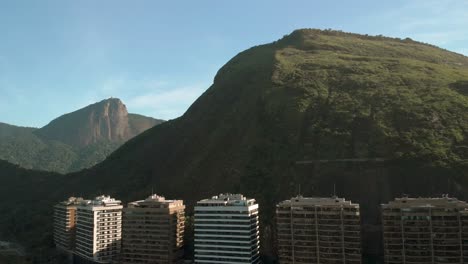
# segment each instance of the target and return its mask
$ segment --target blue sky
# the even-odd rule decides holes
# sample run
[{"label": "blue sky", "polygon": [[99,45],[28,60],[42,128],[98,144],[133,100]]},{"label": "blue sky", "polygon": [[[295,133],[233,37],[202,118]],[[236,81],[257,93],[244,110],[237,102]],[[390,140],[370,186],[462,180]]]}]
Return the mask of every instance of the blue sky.
[{"label": "blue sky", "polygon": [[0,0],[0,122],[24,126],[43,126],[54,118],[100,100],[111,97],[121,98],[130,112],[166,119],[171,119],[181,115],[199,95],[209,87],[217,70],[231,58],[241,51],[255,45],[271,42],[298,28],[329,28],[352,32],[376,35],[381,34],[396,37],[410,37],[416,40],[434,44],[452,51],[468,55],[468,1],[415,0],[411,1],[346,1],[246,1],[242,0],[230,1],[158,1],[152,0],[126,1],[114,0],[48,1]]}]

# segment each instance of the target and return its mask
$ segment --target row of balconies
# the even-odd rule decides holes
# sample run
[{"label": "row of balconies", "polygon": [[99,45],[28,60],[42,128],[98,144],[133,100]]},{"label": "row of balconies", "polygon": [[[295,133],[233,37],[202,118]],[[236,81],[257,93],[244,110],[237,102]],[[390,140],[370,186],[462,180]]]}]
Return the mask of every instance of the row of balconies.
[{"label": "row of balconies", "polygon": [[[318,237],[310,235],[309,236],[305,235],[297,235],[292,238],[290,237],[292,236],[279,235],[277,240],[286,241],[292,241],[290,240],[299,241],[316,241]],[[352,236],[354,237],[348,236],[331,236],[327,237],[319,237],[318,241],[329,241],[333,239],[342,240],[345,242],[355,242],[359,243],[361,240],[360,236]]]},{"label": "row of balconies", "polygon": [[123,219],[120,217],[112,217],[108,218],[97,218],[97,222],[107,222],[116,221],[120,221]]}]

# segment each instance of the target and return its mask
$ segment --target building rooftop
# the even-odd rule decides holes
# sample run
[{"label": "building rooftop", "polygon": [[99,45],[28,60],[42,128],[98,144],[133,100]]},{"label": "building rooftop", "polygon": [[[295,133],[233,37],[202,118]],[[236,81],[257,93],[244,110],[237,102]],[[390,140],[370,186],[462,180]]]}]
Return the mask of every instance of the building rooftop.
[{"label": "building rooftop", "polygon": [[149,202],[170,202],[170,200],[168,200],[166,201],[165,197],[157,195],[158,194],[153,194],[151,195],[144,200],[144,201]]},{"label": "building rooftop", "polygon": [[420,207],[418,208],[427,207],[438,208],[436,207],[445,208],[449,207],[452,208],[468,208],[468,203],[457,199],[452,197],[448,197],[448,195],[443,195],[445,196],[435,198],[431,197],[427,198],[422,197],[414,198],[407,197],[397,198],[395,200],[391,201],[387,204],[382,204],[382,208],[413,208]]},{"label": "building rooftop", "polygon": [[82,200],[84,201],[79,204],[82,206],[92,206],[90,207],[97,206],[112,206],[121,205],[121,201],[110,197],[111,196],[101,195],[99,196],[98,196],[93,200]]},{"label": "building rooftop", "polygon": [[359,207],[359,204],[353,203],[350,201],[345,200],[345,198],[340,198],[335,196],[333,197],[309,197],[297,196],[287,200],[283,201],[278,204],[277,207],[288,206],[323,206],[325,207],[336,206]]},{"label": "building rooftop", "polygon": [[85,200],[81,197],[69,197],[68,199],[59,203],[58,205],[69,206],[74,205],[78,205],[84,202]]},{"label": "building rooftop", "polygon": [[165,197],[157,195],[158,194],[153,194],[148,197],[144,200],[135,201],[128,204],[129,207],[163,207],[182,206],[183,204],[183,200],[166,200]]},{"label": "building rooftop", "polygon": [[244,196],[241,194],[231,194],[227,193],[225,194],[220,194],[216,196],[213,196],[209,199],[204,199],[197,202],[197,205],[202,206],[248,206],[256,204],[255,199],[249,199]]}]

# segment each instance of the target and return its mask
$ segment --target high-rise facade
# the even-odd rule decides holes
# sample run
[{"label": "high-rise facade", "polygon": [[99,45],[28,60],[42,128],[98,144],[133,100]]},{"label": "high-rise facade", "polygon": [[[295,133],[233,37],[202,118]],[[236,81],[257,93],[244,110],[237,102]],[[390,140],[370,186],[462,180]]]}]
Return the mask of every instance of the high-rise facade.
[{"label": "high-rise facade", "polygon": [[68,200],[61,202],[54,206],[54,240],[56,247],[60,250],[67,252],[71,252],[74,248],[75,244],[76,212],[76,208],[79,203],[83,202],[83,198],[70,197]]},{"label": "high-rise facade", "polygon": [[249,199],[240,194],[221,194],[218,196],[214,196],[210,199],[205,199],[198,202],[195,207],[194,221],[195,229],[195,263],[205,264],[206,263],[232,264],[241,263],[259,263],[259,232],[258,205],[254,199]]},{"label": "high-rise facade", "polygon": [[76,242],[75,254],[80,257],[95,263],[110,263],[119,257],[121,245],[122,213],[122,206],[120,201],[108,196],[99,196],[92,200],[87,200],[77,206]]},{"label": "high-rise facade", "polygon": [[455,263],[468,263],[468,203],[456,199],[445,196],[441,198],[411,198],[403,197],[382,205],[382,217],[385,263],[390,264],[401,264],[406,263],[419,264],[438,263],[436,264]]},{"label": "high-rise facade", "polygon": [[183,263],[183,247],[184,243],[183,239],[184,233],[185,211],[185,207],[182,200],[166,200],[164,197],[153,195],[144,200],[129,203],[128,207],[123,210],[122,251],[122,264],[150,263],[167,264]]},{"label": "high-rise facade", "polygon": [[346,263],[353,264],[357,264],[361,263],[361,244],[360,221],[360,212],[359,205],[346,200],[342,198],[330,197],[332,198],[309,198],[298,196],[282,202],[277,205],[276,213],[277,223],[277,242],[279,263],[284,264],[314,264],[318,263],[331,264]]}]

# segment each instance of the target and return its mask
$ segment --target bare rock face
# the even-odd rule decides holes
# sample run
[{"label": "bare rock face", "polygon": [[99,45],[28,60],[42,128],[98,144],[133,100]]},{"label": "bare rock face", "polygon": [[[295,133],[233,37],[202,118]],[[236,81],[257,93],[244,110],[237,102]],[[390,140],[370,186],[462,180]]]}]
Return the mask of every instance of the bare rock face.
[{"label": "bare rock face", "polygon": [[155,124],[154,122],[150,122],[144,127],[130,127],[129,116],[127,109],[120,99],[114,98],[110,98],[57,118],[44,127],[35,132],[39,136],[52,140],[56,140],[77,147],[82,147],[102,141],[119,142],[125,141]]},{"label": "bare rock face", "polygon": [[84,134],[80,134],[80,144],[87,145],[101,140],[118,141],[128,139],[130,135],[128,123],[128,113],[125,105],[118,99],[111,99],[99,103],[94,107],[92,107],[88,117],[88,121],[85,125],[89,126]]}]

